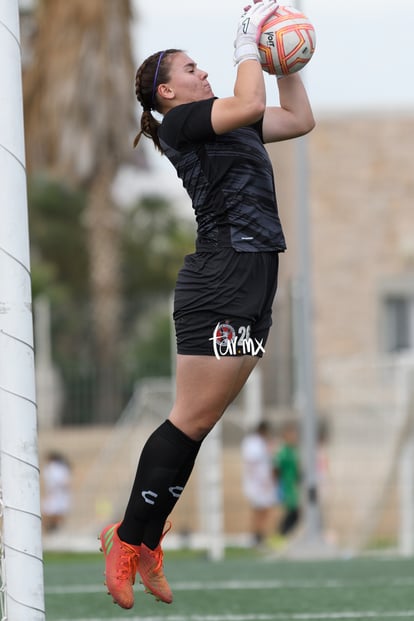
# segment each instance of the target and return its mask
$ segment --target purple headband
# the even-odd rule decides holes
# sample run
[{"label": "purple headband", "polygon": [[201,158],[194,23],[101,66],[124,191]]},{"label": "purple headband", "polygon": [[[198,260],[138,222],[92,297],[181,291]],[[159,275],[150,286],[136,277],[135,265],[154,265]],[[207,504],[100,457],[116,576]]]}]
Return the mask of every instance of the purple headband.
[{"label": "purple headband", "polygon": [[155,96],[157,84],[159,70],[162,59],[165,54],[165,51],[162,51],[159,56],[157,65],[154,77],[153,83],[152,98],[152,103],[151,101],[152,108],[155,108]]}]

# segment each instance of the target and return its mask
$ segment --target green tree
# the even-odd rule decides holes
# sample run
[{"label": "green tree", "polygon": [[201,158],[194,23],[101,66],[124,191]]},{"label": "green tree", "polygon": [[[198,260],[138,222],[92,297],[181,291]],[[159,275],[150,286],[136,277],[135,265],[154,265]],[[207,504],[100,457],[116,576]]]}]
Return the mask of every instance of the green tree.
[{"label": "green tree", "polygon": [[[73,413],[77,410],[76,423],[93,421],[93,412],[100,404],[91,388],[96,381],[94,354],[91,338],[90,290],[87,271],[88,257],[88,237],[84,222],[87,207],[84,193],[47,178],[33,178],[29,186],[29,202],[32,274],[34,295],[47,295],[52,304],[52,333],[53,355],[65,383],[66,395],[65,420],[72,420]],[[125,400],[130,385],[140,377],[168,374],[170,370],[171,322],[170,295],[184,254],[192,251],[194,234],[193,225],[179,218],[165,197],[149,196],[139,201],[134,207],[120,212],[120,244],[124,286],[121,291],[124,311],[119,336],[120,355],[117,370]]]},{"label": "green tree", "polygon": [[122,239],[123,258],[124,306],[124,352],[128,367],[136,377],[159,376],[171,373],[171,298],[177,275],[185,254],[194,251],[194,226],[193,222],[179,218],[166,199],[158,196],[145,196],[125,215]]},{"label": "green tree", "polygon": [[130,38],[131,7],[129,0],[40,0],[36,6],[36,29],[23,78],[28,172],[42,172],[84,190],[86,198],[84,221],[88,238],[88,272],[91,295],[91,310],[93,317],[90,326],[95,345],[94,363],[97,369],[100,389],[100,405],[96,413],[101,420],[111,420],[119,414],[119,406],[113,384],[114,370],[117,366],[121,310],[120,246],[120,214],[112,199],[111,189],[114,178],[120,166],[131,160],[131,139],[135,130],[133,84],[134,67]]},{"label": "green tree", "polygon": [[89,292],[88,269],[87,234],[81,223],[85,210],[86,198],[83,192],[44,177],[38,176],[31,179],[28,189],[32,264],[32,277],[33,297],[45,293],[51,298],[58,294],[62,295],[64,290],[73,296],[85,298]]},{"label": "green tree", "polygon": [[193,223],[179,218],[165,198],[158,196],[148,196],[143,198],[125,215],[123,234],[123,280],[127,299],[133,297],[136,292],[145,291],[145,297],[169,294],[174,286],[177,273],[185,254],[194,250],[194,228]]}]

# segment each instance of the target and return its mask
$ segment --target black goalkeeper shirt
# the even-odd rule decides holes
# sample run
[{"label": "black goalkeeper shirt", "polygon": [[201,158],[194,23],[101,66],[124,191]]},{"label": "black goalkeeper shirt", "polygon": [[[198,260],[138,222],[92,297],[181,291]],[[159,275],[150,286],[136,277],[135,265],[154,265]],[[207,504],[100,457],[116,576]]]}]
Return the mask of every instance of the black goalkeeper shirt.
[{"label": "black goalkeeper shirt", "polygon": [[192,201],[197,223],[196,251],[215,251],[219,248],[230,247],[241,252],[284,251],[286,247],[283,232],[278,214],[272,165],[262,140],[262,122],[220,135],[214,133],[211,122],[211,110],[215,97],[207,100],[177,106],[166,114],[159,129],[159,138],[164,153],[176,168],[177,174]]}]

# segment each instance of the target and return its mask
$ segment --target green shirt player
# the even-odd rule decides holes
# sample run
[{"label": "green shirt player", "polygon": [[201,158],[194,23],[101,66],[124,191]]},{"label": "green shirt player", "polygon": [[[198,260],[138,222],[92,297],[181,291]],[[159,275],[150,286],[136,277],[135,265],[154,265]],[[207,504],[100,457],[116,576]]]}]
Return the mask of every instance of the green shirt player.
[{"label": "green shirt player", "polygon": [[301,477],[297,443],[297,430],[295,425],[289,423],[284,428],[282,433],[283,443],[275,455],[273,464],[278,484],[278,494],[279,500],[285,510],[278,526],[278,534],[285,538],[294,528],[297,524],[300,517],[300,481]]}]

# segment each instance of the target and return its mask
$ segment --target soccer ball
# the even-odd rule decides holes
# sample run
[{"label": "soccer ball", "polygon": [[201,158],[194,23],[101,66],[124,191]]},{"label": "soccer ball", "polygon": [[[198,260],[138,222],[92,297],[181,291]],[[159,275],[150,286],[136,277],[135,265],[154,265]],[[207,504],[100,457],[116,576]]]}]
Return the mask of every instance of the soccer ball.
[{"label": "soccer ball", "polygon": [[315,50],[316,38],[315,30],[309,19],[300,11],[292,7],[279,6],[271,17],[263,25],[258,45],[262,67],[264,71],[272,75],[283,76],[294,73],[302,69],[310,60]]}]

